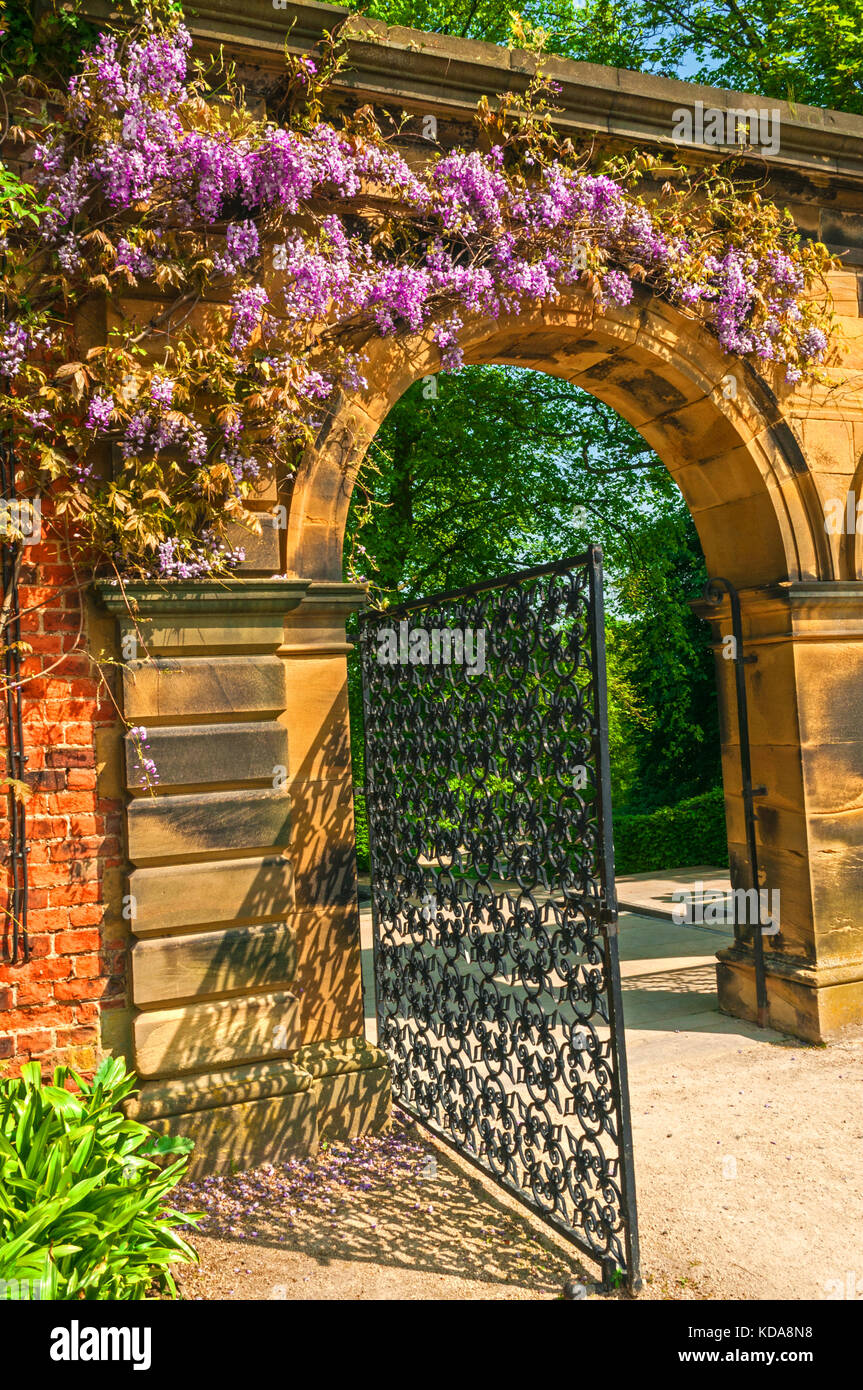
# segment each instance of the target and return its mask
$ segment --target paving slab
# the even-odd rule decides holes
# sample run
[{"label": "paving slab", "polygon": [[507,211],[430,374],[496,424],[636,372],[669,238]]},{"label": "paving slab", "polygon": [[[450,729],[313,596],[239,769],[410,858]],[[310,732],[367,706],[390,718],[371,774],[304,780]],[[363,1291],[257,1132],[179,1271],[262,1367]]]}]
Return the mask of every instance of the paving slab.
[{"label": "paving slab", "polygon": [[675,894],[684,891],[691,893],[696,903],[716,899],[721,896],[727,900],[731,895],[731,881],[727,870],[708,865],[687,868],[618,876],[616,880],[619,908],[670,918],[675,904]]}]

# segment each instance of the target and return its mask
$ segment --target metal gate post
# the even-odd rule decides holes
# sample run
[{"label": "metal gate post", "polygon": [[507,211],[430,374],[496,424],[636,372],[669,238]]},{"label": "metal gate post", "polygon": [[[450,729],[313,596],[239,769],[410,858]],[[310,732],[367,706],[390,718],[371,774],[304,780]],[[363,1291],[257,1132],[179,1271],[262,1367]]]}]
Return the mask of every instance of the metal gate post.
[{"label": "metal gate post", "polygon": [[[607,690],[603,566],[603,554],[600,545],[591,545],[588,550],[590,570],[590,605],[594,659],[593,683],[596,718],[596,754],[600,783],[598,812],[603,900],[599,913],[605,931],[608,966],[608,988],[613,998],[609,1009],[612,1045],[615,1062],[612,1082],[621,1123],[619,1150],[621,1189],[624,1206],[630,1214],[625,1233],[627,1256],[627,1287],[633,1292],[641,1288],[639,1238],[627,1062],[623,1024],[623,1006],[619,959],[618,914],[614,860]],[[606,1261],[603,1267],[603,1284],[608,1289],[612,1287],[616,1271]]]},{"label": "metal gate post", "polygon": [[[757,922],[754,927],[753,946],[758,1026],[764,1028],[768,1023],[768,1002],[762,928],[762,918],[756,833],[757,816],[754,805],[754,798],[766,795],[767,787],[753,787],[752,780],[745,666],[757,663],[757,654],[744,655],[741,611],[738,591],[730,581],[722,577],[709,579],[704,592],[705,599],[715,606],[722,602],[724,589],[730,601],[734,650],[736,704],[740,751],[741,774],[748,856],[753,889],[756,893],[757,909]],[[736,895],[732,887],[735,906],[735,926],[737,926]]]}]

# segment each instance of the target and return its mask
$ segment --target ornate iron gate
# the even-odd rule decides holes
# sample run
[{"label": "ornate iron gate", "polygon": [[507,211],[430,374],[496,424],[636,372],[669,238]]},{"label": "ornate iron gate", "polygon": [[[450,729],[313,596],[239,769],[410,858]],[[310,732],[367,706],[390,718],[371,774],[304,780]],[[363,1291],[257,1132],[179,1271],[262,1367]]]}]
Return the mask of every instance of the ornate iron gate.
[{"label": "ornate iron gate", "polygon": [[638,1284],[638,1246],[621,1002],[610,808],[601,550],[595,546],[576,558],[364,616],[360,626],[366,748],[366,793],[370,835],[378,1039],[392,1062],[396,1102],[480,1165],[601,1264],[606,1286]]}]

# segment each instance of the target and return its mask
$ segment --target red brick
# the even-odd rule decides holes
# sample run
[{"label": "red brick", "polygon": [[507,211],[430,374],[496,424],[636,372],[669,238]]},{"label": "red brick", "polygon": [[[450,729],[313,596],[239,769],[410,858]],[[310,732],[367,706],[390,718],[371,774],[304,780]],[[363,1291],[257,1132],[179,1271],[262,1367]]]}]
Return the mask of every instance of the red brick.
[{"label": "red brick", "polygon": [[74,960],[74,970],[75,978],[92,978],[101,977],[103,970],[102,963],[98,956],[77,956]]},{"label": "red brick", "polygon": [[44,1031],[26,1033],[19,1033],[16,1039],[18,1053],[44,1054],[51,1046],[52,1040],[50,1032]]},{"label": "red brick", "polygon": [[101,892],[98,882],[87,882],[85,883],[72,883],[59,885],[52,888],[49,894],[51,906],[58,907],[97,902],[101,900]]},{"label": "red brick", "polygon": [[[68,1025],[74,1022],[74,1010],[69,1003],[64,1007],[60,1007],[55,1003],[48,1007],[40,1008],[28,1016],[24,1016],[25,1025],[38,1025],[43,1028],[54,1027],[60,1025]],[[62,987],[68,988],[69,982],[62,982]],[[61,982],[57,982],[55,989],[61,987]]]},{"label": "red brick", "polygon": [[52,862],[47,864],[34,864],[29,877],[31,889],[49,889],[56,886],[58,882],[58,866]]},{"label": "red brick", "polygon": [[101,926],[105,906],[100,903],[96,903],[70,908],[69,913],[69,922],[71,927],[82,927]]},{"label": "red brick", "polygon": [[28,941],[31,957],[34,960],[48,956],[50,952],[52,939],[50,935],[40,933],[35,936],[28,931]]},{"label": "red brick", "polygon": [[96,858],[102,842],[98,836],[83,836],[75,841],[68,841],[52,844],[50,852],[51,860],[56,863],[66,862],[79,858],[91,860]]},{"label": "red brick", "polygon": [[70,969],[70,961],[66,956],[59,957],[55,956],[33,962],[28,967],[28,971],[34,979],[54,980],[64,978],[68,978]]},{"label": "red brick", "polygon": [[91,813],[94,808],[96,799],[90,792],[75,790],[67,790],[63,789],[45,798],[47,812],[51,815],[69,815],[79,813]]},{"label": "red brick", "polygon": [[105,982],[100,979],[74,979],[69,981],[56,981],[54,988],[55,998],[59,1001],[88,1000],[98,999],[105,990]]},{"label": "red brick", "polygon": [[76,859],[69,860],[65,872],[68,877],[64,877],[59,862],[55,865],[58,875],[57,883],[68,882],[76,883],[93,882],[98,883],[101,868],[104,864],[104,856],[86,858],[82,856]]},{"label": "red brick", "polygon": [[51,635],[41,635],[35,632],[30,634],[26,640],[32,647],[35,654],[46,653],[53,655],[58,651],[58,641],[56,637]]},{"label": "red brick", "polygon": [[88,745],[92,743],[93,731],[89,724],[79,722],[64,724],[64,742],[73,745]]},{"label": "red brick", "polygon": [[95,770],[72,768],[65,773],[66,783],[70,790],[95,790],[97,780]]},{"label": "red brick", "polygon": [[93,1026],[77,1026],[63,1031],[58,1030],[57,1037],[57,1046],[79,1046],[94,1043],[97,1039]]},{"label": "red brick", "polygon": [[11,1058],[14,1054],[14,1040],[10,1037],[0,1037],[0,1059],[6,1060]]},{"label": "red brick", "polygon": [[17,1005],[19,1009],[25,1007],[49,1003],[54,998],[54,982],[20,981],[17,990]]},{"label": "red brick", "polygon": [[67,831],[67,822],[65,817],[59,815],[43,816],[33,817],[28,824],[28,832],[31,838],[46,840],[50,841],[65,838]]},{"label": "red brick", "polygon": [[57,932],[67,925],[68,920],[67,915],[63,910],[59,909],[45,909],[29,914],[29,925],[32,930],[42,933]]},{"label": "red brick", "polygon": [[86,837],[97,834],[101,827],[98,819],[92,814],[71,813],[69,823],[69,835],[75,839]]},{"label": "red brick", "polygon": [[46,752],[46,762],[49,766],[67,768],[95,768],[95,751],[91,748],[63,748],[53,747]]},{"label": "red brick", "polygon": [[58,932],[55,938],[55,949],[58,954],[74,954],[89,951],[98,951],[100,944],[100,933],[95,930],[79,930],[75,931]]},{"label": "red brick", "polygon": [[[26,584],[26,606],[31,609],[36,605],[42,605],[50,603],[56,597],[56,588],[52,587],[39,586]],[[40,574],[44,576],[44,570],[40,565]]]},{"label": "red brick", "polygon": [[65,790],[67,774],[61,769],[45,769],[35,770],[31,769],[27,774],[26,780],[36,793],[55,792]]},{"label": "red brick", "polygon": [[[35,842],[31,839],[28,843],[28,864],[43,864],[48,862],[48,847],[43,843]],[[34,896],[31,892],[30,898],[31,904]]]}]

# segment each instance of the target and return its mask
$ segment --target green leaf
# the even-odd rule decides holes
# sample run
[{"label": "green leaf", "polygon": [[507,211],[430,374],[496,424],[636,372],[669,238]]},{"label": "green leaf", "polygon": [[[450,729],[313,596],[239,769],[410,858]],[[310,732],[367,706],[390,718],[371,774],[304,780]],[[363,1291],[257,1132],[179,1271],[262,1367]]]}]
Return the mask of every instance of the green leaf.
[{"label": "green leaf", "polygon": [[[125,1119],[118,1107],[137,1082],[120,1059],[101,1066],[92,1084],[61,1067],[55,1074],[54,1084],[44,1083],[33,1066],[18,1080],[0,1080],[0,1280],[32,1280],[42,1285],[44,1298],[142,1299],[158,1289],[171,1295],[170,1266],[177,1261],[194,1261],[195,1252],[176,1230],[191,1219],[165,1205],[168,1195],[184,1173],[189,1141],[175,1141],[155,1134],[145,1125]],[[156,1157],[178,1153],[183,1156],[161,1171],[138,1151],[145,1148]],[[131,1160],[136,1168],[133,1182],[124,1177],[124,1168]],[[64,1089],[67,1081],[77,1083],[77,1093]],[[18,1297],[29,1296],[10,1282]]]}]

